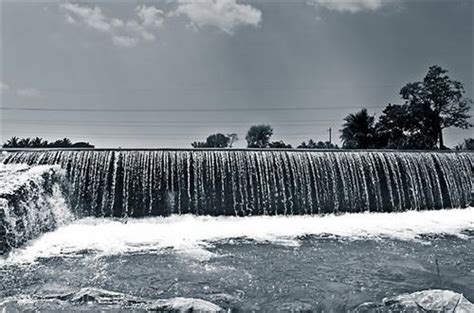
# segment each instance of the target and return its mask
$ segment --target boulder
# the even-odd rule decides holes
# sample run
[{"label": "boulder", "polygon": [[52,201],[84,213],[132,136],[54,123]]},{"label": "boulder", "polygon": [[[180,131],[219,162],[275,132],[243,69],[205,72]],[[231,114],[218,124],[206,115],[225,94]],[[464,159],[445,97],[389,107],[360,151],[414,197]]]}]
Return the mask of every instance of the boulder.
[{"label": "boulder", "polygon": [[221,312],[224,310],[222,308],[210,302],[204,300],[191,298],[182,298],[178,297],[169,299],[157,300],[145,306],[146,309],[152,311],[178,312]]},{"label": "boulder", "polygon": [[397,296],[384,298],[381,303],[368,302],[360,305],[355,309],[355,312],[392,312],[396,311],[400,312],[441,312],[464,313],[474,312],[474,305],[461,294],[448,290],[443,290],[436,289],[432,290],[427,290],[416,292],[409,294],[404,294]]},{"label": "boulder", "polygon": [[121,307],[139,309],[143,309],[149,311],[174,312],[223,312],[222,308],[210,302],[204,300],[191,298],[175,298],[155,300],[146,299],[127,295],[122,293],[96,288],[88,287],[72,292],[42,296],[36,296],[36,300],[58,300],[76,304],[82,304],[117,305]]},{"label": "boulder", "polygon": [[42,297],[43,299],[54,298],[59,300],[66,301],[73,303],[83,304],[87,303],[108,304],[132,305],[139,303],[145,303],[146,301],[139,298],[126,295],[122,293],[110,291],[102,289],[97,288],[87,287],[88,288],[83,288],[77,291],[57,295],[53,295]]}]

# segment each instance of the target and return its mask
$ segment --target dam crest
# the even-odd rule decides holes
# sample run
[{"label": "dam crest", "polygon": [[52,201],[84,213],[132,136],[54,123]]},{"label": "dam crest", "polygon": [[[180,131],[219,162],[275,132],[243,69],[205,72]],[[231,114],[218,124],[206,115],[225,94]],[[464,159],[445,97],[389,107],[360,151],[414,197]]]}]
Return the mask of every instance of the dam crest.
[{"label": "dam crest", "polygon": [[23,163],[30,165],[58,165],[65,170],[67,195],[73,212],[82,216],[125,217],[164,216],[173,214],[218,215],[248,216],[253,215],[291,215],[362,212],[392,212],[467,207],[470,203],[474,162],[473,153],[352,151],[235,150],[40,150],[36,151],[20,151],[9,154],[4,160],[4,164]]}]

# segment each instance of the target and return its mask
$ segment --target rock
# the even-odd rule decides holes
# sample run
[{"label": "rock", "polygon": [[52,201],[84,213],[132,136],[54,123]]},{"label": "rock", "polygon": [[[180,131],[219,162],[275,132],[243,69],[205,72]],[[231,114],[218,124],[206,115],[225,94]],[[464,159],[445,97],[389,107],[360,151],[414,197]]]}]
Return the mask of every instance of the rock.
[{"label": "rock", "polygon": [[72,303],[78,303],[82,304],[87,303],[110,304],[130,305],[139,303],[143,303],[147,301],[134,297],[130,296],[117,292],[110,291],[102,289],[87,287],[89,288],[83,288],[78,291],[63,295],[58,299],[68,301]]},{"label": "rock", "polygon": [[157,311],[176,312],[221,312],[224,310],[222,308],[210,302],[203,300],[199,299],[187,298],[181,298],[177,297],[179,298],[174,298],[161,300],[157,300],[151,303],[146,305],[147,310]]},{"label": "rock", "polygon": [[150,311],[181,312],[220,312],[224,310],[213,303],[201,299],[185,298],[176,298],[155,300],[151,300],[127,295],[119,292],[115,292],[97,288],[87,287],[73,292],[43,296],[37,296],[36,300],[58,300],[76,304],[89,304],[93,303],[101,305],[117,305],[121,307],[134,308],[138,308]]},{"label": "rock", "polygon": [[394,297],[388,297],[383,299],[381,304],[372,302],[364,303],[358,306],[355,310],[355,312],[391,312],[395,311],[412,312],[442,312],[465,313],[474,312],[474,305],[461,294],[448,290],[427,290],[416,292],[409,294],[404,294]]},{"label": "rock", "polygon": [[383,299],[383,304],[386,306],[400,306],[403,308],[417,309],[423,311],[423,312],[428,311],[461,312],[474,312],[474,305],[467,300],[463,295],[449,290],[426,290],[424,291],[417,292],[410,294],[406,294],[391,298],[387,298]]}]

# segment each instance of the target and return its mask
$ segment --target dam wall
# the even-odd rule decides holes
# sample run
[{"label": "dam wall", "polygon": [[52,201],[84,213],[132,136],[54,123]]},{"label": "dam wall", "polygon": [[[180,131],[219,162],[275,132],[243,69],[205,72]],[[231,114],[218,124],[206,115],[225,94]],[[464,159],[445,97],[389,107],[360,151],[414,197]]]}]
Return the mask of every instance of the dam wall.
[{"label": "dam wall", "polygon": [[67,183],[68,199],[73,211],[78,214],[88,216],[140,217],[147,216],[164,216],[172,214],[222,215],[248,216],[253,215],[290,215],[363,212],[394,212],[410,210],[425,210],[466,207],[470,204],[473,179],[474,157],[472,153],[373,151],[257,150],[68,150],[54,150],[20,151],[9,153],[3,160],[4,164],[56,165],[64,169]]}]

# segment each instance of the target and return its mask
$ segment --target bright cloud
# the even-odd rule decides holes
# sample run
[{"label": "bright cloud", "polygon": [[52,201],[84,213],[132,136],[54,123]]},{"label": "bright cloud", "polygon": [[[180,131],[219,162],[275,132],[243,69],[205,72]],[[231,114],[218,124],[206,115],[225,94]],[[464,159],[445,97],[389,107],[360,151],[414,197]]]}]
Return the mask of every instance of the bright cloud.
[{"label": "bright cloud", "polygon": [[363,11],[375,11],[379,9],[393,1],[394,0],[309,0],[308,3],[316,6],[326,8],[326,9],[340,12],[344,12],[355,13]]},{"label": "bright cloud", "polygon": [[41,95],[40,91],[34,88],[27,88],[25,89],[18,89],[16,93],[17,93],[18,96],[28,98],[36,98],[41,97]]},{"label": "bright cloud", "polygon": [[115,22],[111,19],[107,18],[99,7],[90,8],[81,6],[77,4],[66,3],[61,5],[61,8],[68,12],[67,16],[67,20],[71,23],[82,23],[93,29],[104,32],[108,32],[111,31],[113,23],[119,22],[119,19]]},{"label": "bright cloud", "polygon": [[237,0],[177,0],[179,6],[169,15],[176,16],[185,16],[190,20],[192,27],[199,28],[205,26],[211,26],[216,27],[227,33],[232,34],[237,27],[242,26],[258,26],[262,18],[262,12],[250,5],[237,3]]},{"label": "bright cloud", "polygon": [[163,11],[160,10],[152,6],[148,7],[144,5],[140,6],[138,6],[135,10],[137,15],[141,20],[142,22],[145,27],[153,27],[158,28],[162,26],[163,24]]},{"label": "bright cloud", "polygon": [[113,43],[118,46],[127,47],[132,47],[137,45],[141,40],[152,41],[156,39],[154,31],[162,26],[164,19],[164,12],[152,6],[141,5],[136,7],[135,12],[138,18],[127,21],[112,17],[106,16],[98,6],[93,7],[83,6],[78,4],[66,3],[59,6],[65,14],[66,21],[71,24],[83,26],[105,34],[111,37]]}]

